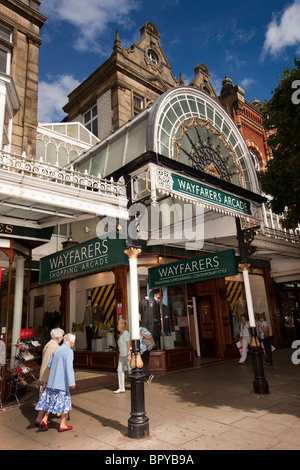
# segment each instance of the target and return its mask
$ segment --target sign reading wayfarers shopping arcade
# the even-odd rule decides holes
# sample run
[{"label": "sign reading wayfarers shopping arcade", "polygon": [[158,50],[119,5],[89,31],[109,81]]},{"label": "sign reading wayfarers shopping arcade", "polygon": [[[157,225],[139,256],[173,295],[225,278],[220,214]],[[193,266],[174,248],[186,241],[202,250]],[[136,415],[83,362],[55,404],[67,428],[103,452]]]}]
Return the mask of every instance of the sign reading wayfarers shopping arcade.
[{"label": "sign reading wayfarers shopping arcade", "polygon": [[149,269],[149,286],[151,289],[159,287],[176,285],[207,280],[217,278],[238,275],[238,269],[234,250],[227,250],[225,251],[219,252],[199,257],[168,264],[155,267]]},{"label": "sign reading wayfarers shopping arcade", "polygon": [[190,199],[212,205],[213,207],[217,207],[231,213],[242,214],[252,216],[251,205],[249,201],[228,193],[223,192],[218,189],[190,179],[188,179],[177,174],[169,172],[168,170],[163,170],[159,169],[157,172],[157,187],[177,195],[181,195]]},{"label": "sign reading wayfarers shopping arcade", "polygon": [[47,284],[75,278],[109,269],[122,264],[128,264],[128,257],[124,254],[125,244],[125,240],[113,239],[103,239],[95,238],[81,244],[76,245],[72,247],[52,254],[41,259],[39,269],[39,284]]}]

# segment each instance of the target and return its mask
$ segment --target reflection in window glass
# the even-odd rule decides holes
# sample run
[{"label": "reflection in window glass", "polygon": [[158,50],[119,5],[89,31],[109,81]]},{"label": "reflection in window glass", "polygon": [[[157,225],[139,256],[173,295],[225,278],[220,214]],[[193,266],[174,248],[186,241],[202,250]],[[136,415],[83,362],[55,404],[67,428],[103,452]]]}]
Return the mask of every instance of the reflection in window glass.
[{"label": "reflection in window glass", "polygon": [[179,286],[169,287],[168,290],[169,305],[170,317],[171,329],[172,335],[174,339],[174,347],[182,347],[186,346],[189,342],[189,326],[186,300],[185,285],[181,285]]}]

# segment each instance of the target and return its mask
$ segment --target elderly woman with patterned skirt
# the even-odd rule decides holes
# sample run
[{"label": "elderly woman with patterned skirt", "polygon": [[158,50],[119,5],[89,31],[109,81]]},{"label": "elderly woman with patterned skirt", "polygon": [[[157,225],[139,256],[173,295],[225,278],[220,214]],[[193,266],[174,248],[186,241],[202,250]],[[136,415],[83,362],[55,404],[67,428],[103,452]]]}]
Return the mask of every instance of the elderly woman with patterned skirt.
[{"label": "elderly woman with patterned skirt", "polygon": [[60,423],[59,432],[71,430],[73,426],[66,426],[66,417],[71,408],[71,397],[70,390],[75,389],[75,381],[73,365],[73,357],[74,357],[72,349],[75,342],[75,335],[71,334],[65,334],[63,341],[64,341],[63,345],[56,349],[51,356],[48,365],[50,371],[46,389],[37,404],[35,410],[45,410],[46,412],[40,424],[41,428],[48,431],[48,418],[50,413],[62,415]]}]

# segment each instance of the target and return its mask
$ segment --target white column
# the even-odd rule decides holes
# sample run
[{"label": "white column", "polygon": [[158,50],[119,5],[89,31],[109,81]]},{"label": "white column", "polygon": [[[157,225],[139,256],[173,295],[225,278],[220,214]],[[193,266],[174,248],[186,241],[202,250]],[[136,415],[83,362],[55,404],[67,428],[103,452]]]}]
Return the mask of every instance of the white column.
[{"label": "white column", "polygon": [[141,253],[141,249],[130,248],[130,249],[125,250],[125,254],[127,254],[129,259],[130,281],[130,309],[131,329],[131,333],[132,339],[137,340],[140,338],[139,331],[139,319],[138,296],[138,286],[137,263],[137,256]]},{"label": "white column", "polygon": [[15,347],[14,347],[20,337],[20,333],[22,322],[23,295],[24,287],[24,267],[25,259],[22,257],[16,257],[16,275],[15,284],[14,307],[13,317],[12,336],[12,340],[11,363],[11,368],[13,367],[14,361],[15,351],[16,353]]},{"label": "white column", "polygon": [[4,124],[5,115],[6,95],[6,84],[0,81],[0,150],[2,150],[3,146],[3,134]]},{"label": "white column", "polygon": [[254,311],[252,297],[250,284],[249,275],[249,269],[250,265],[246,263],[247,264],[241,264],[240,267],[242,268],[243,272],[243,276],[245,289],[247,306],[249,319],[249,323],[251,328],[256,328],[256,324]]},{"label": "white column", "polygon": [[[72,326],[73,323],[77,323],[76,316],[76,292],[77,284],[76,279],[75,279],[70,282],[69,288],[70,292],[69,309],[70,310],[69,317],[69,323],[70,321],[69,328],[70,332],[71,332]],[[76,344],[75,342],[75,346],[76,348]]]}]

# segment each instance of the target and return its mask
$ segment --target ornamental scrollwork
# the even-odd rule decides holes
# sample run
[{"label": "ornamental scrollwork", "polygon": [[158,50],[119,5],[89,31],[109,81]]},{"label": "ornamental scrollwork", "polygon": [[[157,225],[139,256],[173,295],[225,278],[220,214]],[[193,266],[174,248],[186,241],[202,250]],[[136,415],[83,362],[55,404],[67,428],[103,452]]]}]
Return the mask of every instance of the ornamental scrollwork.
[{"label": "ornamental scrollwork", "polygon": [[173,181],[172,177],[171,172],[167,171],[168,170],[157,169],[157,186],[164,189],[168,190],[172,190],[173,186]]},{"label": "ornamental scrollwork", "polygon": [[[198,170],[203,171],[225,181],[232,182],[233,176],[238,176],[239,182],[242,188],[244,186],[242,169],[237,161],[235,152],[232,147],[227,141],[225,135],[221,132],[214,128],[210,121],[206,120],[201,120],[197,117],[192,117],[183,121],[178,127],[179,134],[175,135],[173,141],[177,162],[182,151],[187,156],[192,167]],[[200,131],[206,129],[208,137],[204,138]],[[215,136],[219,142],[217,145],[213,143],[213,136]],[[233,169],[228,168],[231,161],[233,164]],[[226,156],[222,152],[221,145],[226,152]],[[194,135],[192,136],[190,130],[194,130]]]}]

